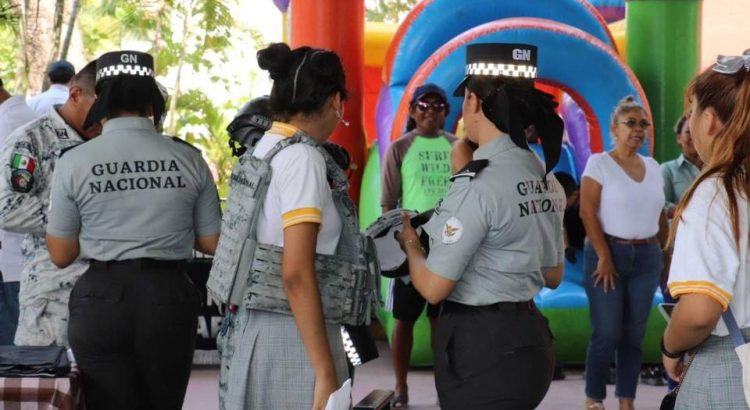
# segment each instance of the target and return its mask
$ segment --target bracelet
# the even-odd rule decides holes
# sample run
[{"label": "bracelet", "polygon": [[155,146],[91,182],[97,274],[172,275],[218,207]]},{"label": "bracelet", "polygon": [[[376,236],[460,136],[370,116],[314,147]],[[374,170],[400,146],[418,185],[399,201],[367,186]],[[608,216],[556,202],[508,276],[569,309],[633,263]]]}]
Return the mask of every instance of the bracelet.
[{"label": "bracelet", "polygon": [[662,337],[660,342],[660,346],[662,354],[667,357],[673,359],[678,359],[683,357],[685,352],[680,352],[674,353],[667,350],[664,344],[664,338]]},{"label": "bracelet", "polygon": [[407,245],[410,245],[415,247],[420,250],[424,253],[426,253],[426,251],[422,245],[418,241],[411,239],[407,239],[406,242]]}]

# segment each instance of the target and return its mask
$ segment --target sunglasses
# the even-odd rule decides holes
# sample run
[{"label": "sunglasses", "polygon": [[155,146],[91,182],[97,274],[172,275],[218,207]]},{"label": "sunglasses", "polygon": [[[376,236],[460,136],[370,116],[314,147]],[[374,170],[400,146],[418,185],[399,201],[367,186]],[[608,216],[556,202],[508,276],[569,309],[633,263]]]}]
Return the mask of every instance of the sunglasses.
[{"label": "sunglasses", "polygon": [[637,127],[635,126],[640,126],[640,128],[645,129],[643,130],[648,129],[651,125],[650,121],[644,120],[639,121],[632,119],[629,120],[624,122],[620,122],[620,124],[625,124],[628,128],[633,129]]},{"label": "sunglasses", "polygon": [[435,102],[431,103],[424,101],[417,101],[415,105],[422,112],[427,112],[431,107],[434,112],[440,113],[444,111],[446,107],[446,104],[442,102]]}]

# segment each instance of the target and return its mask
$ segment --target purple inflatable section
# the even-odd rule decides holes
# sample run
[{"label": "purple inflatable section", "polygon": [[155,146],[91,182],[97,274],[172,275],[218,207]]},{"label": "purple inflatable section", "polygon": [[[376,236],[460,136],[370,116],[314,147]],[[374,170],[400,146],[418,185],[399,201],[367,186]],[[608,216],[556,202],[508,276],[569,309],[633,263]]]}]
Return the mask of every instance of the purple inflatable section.
[{"label": "purple inflatable section", "polygon": [[[576,176],[579,181],[587,161],[591,153],[588,124],[584,112],[568,94],[564,94],[562,103],[560,108],[560,112],[564,120],[566,133],[567,133],[569,142],[572,148],[576,169]],[[608,132],[608,130],[602,130],[602,132]]]}]

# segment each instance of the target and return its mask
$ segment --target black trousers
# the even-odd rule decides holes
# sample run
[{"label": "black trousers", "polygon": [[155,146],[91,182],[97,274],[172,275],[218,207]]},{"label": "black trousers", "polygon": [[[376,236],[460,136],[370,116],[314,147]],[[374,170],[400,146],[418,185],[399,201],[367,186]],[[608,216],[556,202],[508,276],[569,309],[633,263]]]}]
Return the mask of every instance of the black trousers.
[{"label": "black trousers", "polygon": [[482,307],[472,307],[451,302],[444,302],[437,329],[435,347],[435,378],[441,409],[445,410],[462,409],[482,410],[517,409],[527,410],[536,408],[545,396],[551,382],[554,366],[554,356],[547,321],[534,306],[532,302],[514,303],[503,303]]},{"label": "black trousers", "polygon": [[69,340],[81,372],[83,389],[86,405],[89,410],[111,409],[115,410],[155,409],[164,410],[181,410],[189,378],[197,328],[197,318],[201,296],[187,276],[182,262],[159,261],[144,259],[117,262],[93,262],[90,268],[79,280],[71,293],[70,302]]}]

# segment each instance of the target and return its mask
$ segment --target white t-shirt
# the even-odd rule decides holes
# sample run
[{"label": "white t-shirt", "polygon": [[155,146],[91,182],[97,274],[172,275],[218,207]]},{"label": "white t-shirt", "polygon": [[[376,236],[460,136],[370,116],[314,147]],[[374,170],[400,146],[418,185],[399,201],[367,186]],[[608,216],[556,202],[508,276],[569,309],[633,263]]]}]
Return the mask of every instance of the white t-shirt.
[{"label": "white t-shirt", "polygon": [[598,215],[604,233],[624,239],[644,239],[652,237],[658,233],[659,227],[659,218],[665,203],[665,198],[663,190],[663,180],[659,164],[652,158],[638,155],[644,162],[646,170],[644,179],[640,182],[633,180],[615,161],[608,153],[600,153],[591,155],[586,165],[583,176],[593,179],[602,186]]},{"label": "white t-shirt", "polygon": [[[333,202],[331,190],[327,180],[325,158],[314,148],[301,142],[285,148],[275,155],[271,161],[272,175],[267,195],[259,217],[257,228],[257,235],[259,242],[283,247],[283,229],[299,223],[312,222],[321,224],[317,239],[317,254],[334,254],[339,241],[342,229],[342,222]],[[258,143],[253,153],[255,157],[262,158],[281,140],[292,136],[296,129],[284,123],[274,123],[273,128],[266,133]]]},{"label": "white t-shirt", "polygon": [[50,109],[56,105],[61,105],[65,103],[69,96],[69,90],[67,86],[59,84],[52,84],[47,91],[29,99],[28,102],[29,107],[40,116],[48,113]]},{"label": "white t-shirt", "polygon": [[[699,185],[680,219],[676,234],[668,284],[671,293],[675,298],[685,294],[702,294],[712,297],[725,309],[730,306],[740,328],[750,328],[750,288],[748,258],[749,249],[748,240],[748,227],[750,215],[748,200],[737,193],[740,243],[738,248],[735,243],[726,192],[718,178],[710,178]],[[711,334],[725,336],[729,333],[722,319]]]},{"label": "white t-shirt", "polygon": [[[4,231],[0,230],[0,271],[5,282],[15,282],[20,281],[23,259],[21,248],[22,239],[27,235]],[[23,96],[13,96],[0,104],[0,147],[4,146],[7,137],[16,129],[35,119],[36,115],[27,105]]]}]

